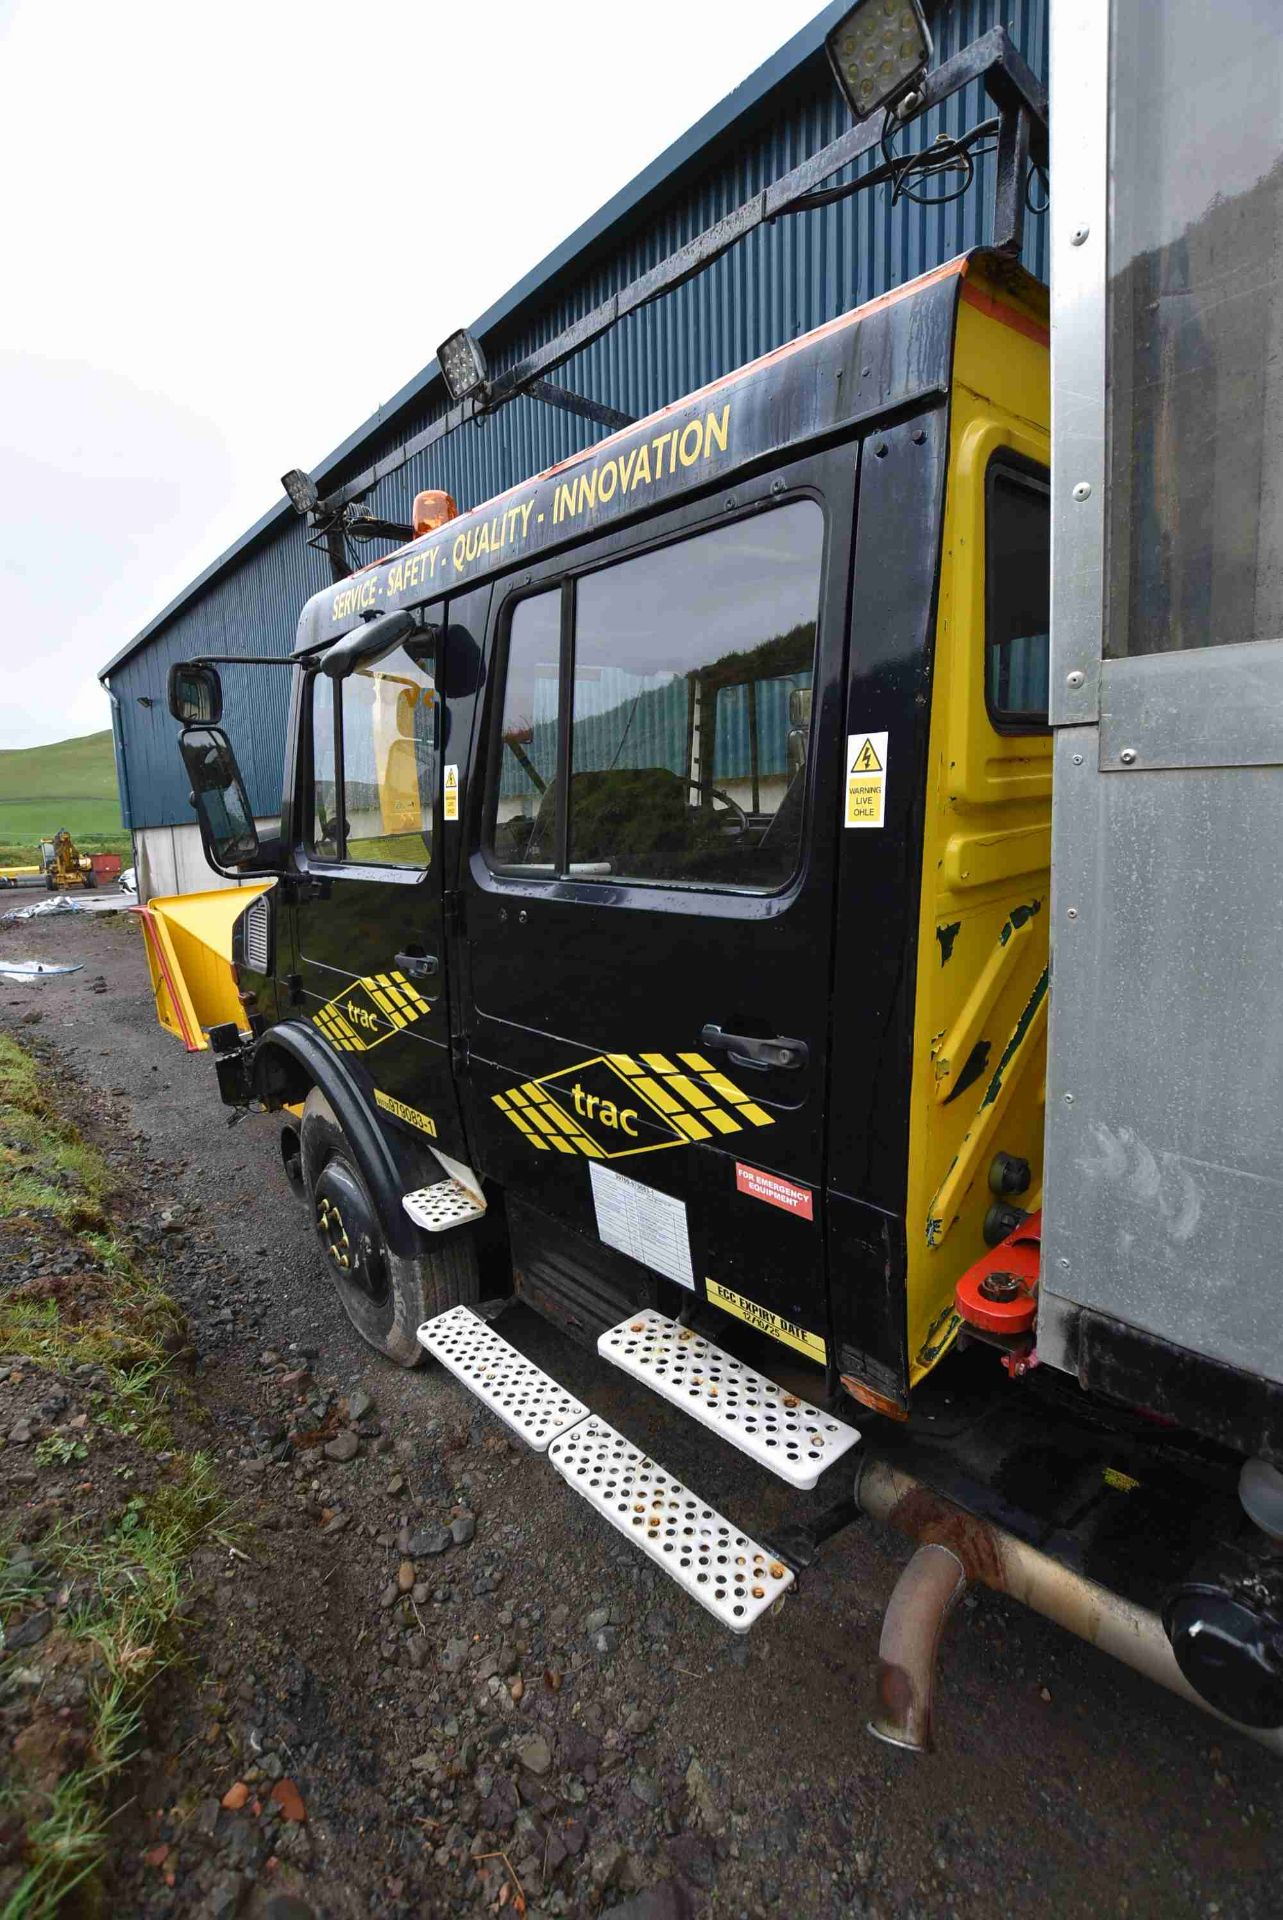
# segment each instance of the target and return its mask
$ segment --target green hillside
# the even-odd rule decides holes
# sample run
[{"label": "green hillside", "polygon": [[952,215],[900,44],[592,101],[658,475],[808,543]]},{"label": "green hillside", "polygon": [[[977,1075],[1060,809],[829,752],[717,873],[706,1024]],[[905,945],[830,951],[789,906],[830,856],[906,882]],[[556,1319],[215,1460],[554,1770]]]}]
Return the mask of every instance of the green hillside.
[{"label": "green hillside", "polygon": [[65,826],[83,852],[118,851],[129,860],[129,838],[121,824],[111,732],[105,731],[35,748],[0,749],[0,865],[37,863],[39,840]]}]

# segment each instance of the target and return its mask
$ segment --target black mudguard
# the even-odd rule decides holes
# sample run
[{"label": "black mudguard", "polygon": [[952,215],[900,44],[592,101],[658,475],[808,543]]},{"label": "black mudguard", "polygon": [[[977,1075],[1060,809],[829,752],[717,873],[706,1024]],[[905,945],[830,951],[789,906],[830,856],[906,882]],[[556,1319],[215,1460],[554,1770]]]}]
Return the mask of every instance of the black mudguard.
[{"label": "black mudguard", "polygon": [[424,1183],[421,1165],[411,1162],[411,1150],[390,1137],[368,1095],[341,1055],[309,1024],[290,1020],[272,1027],[254,1047],[250,1071],[253,1096],[271,1110],[302,1100],[313,1085],[324,1094],[355,1156],[378,1213],[388,1245],[395,1252],[411,1259],[422,1251],[419,1232],[401,1207],[402,1194]]}]

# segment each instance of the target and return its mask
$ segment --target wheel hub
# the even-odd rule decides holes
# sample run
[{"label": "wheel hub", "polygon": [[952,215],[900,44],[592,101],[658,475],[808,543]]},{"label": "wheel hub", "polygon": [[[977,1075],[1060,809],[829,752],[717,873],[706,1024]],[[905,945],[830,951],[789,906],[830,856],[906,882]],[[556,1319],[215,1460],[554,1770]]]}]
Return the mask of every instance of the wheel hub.
[{"label": "wheel hub", "polygon": [[327,1196],[323,1196],[318,1202],[317,1221],[322,1240],[334,1262],[346,1272],[351,1266],[351,1245],[338,1204]]},{"label": "wheel hub", "polygon": [[350,1168],[339,1160],[332,1160],[323,1168],[314,1192],[315,1222],[319,1240],[342,1283],[354,1286],[377,1304],[387,1298],[388,1278],[381,1231],[370,1201]]}]

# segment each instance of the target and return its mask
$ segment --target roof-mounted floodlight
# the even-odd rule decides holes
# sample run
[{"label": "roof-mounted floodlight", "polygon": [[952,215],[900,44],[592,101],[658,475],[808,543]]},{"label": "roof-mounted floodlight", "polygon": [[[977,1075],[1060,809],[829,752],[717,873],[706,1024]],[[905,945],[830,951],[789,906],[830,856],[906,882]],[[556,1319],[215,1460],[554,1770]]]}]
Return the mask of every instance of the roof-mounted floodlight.
[{"label": "roof-mounted floodlight", "polygon": [[319,503],[318,489],[308,473],[300,469],[291,469],[281,477],[281,483],[295,510],[300,516],[304,516],[316,508]]},{"label": "roof-mounted floodlight", "polygon": [[456,405],[469,398],[482,399],[488,386],[488,369],[484,353],[480,345],[467,329],[460,329],[449,337],[437,350],[437,358],[451,399]]},{"label": "roof-mounted floodlight", "polygon": [[832,70],[857,122],[865,119],[882,107],[906,111],[931,58],[932,42],[919,0],[861,0],[827,36],[826,46]]}]

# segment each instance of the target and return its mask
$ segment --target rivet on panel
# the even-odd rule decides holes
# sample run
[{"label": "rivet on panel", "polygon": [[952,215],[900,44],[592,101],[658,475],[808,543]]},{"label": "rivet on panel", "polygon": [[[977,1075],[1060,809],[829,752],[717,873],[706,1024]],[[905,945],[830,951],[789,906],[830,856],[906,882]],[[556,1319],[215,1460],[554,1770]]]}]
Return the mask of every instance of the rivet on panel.
[{"label": "rivet on panel", "polygon": [[1137,753],[1135,749],[1130,747],[1123,747],[1119,753],[1119,760],[1125,765],[1131,765],[1136,761]]},{"label": "rivet on panel", "polygon": [[1080,502],[1087,500],[1090,496],[1092,491],[1090,483],[1085,481],[1080,481],[1072,488],[1072,496],[1075,501]]},{"label": "rivet on panel", "polygon": [[1074,670],[1066,675],[1066,685],[1072,689],[1077,689],[1082,687],[1085,681],[1085,673],[1080,670]]},{"label": "rivet on panel", "polygon": [[1076,247],[1084,244],[1090,233],[1090,226],[1083,224],[1074,228],[1070,235],[1070,244]]},{"label": "rivet on panel", "polygon": [[1075,908],[1071,907],[1066,910],[1067,918],[1071,920],[1077,919],[1079,910]]},{"label": "rivet on panel", "polygon": [[1080,753],[1074,753],[1072,756],[1072,764],[1076,766],[1081,766],[1084,762],[1084,756]]},{"label": "rivet on panel", "polygon": [[1063,1097],[1064,1103],[1067,1105],[1073,1105],[1075,1097],[1072,1093],[1066,1093]]}]

